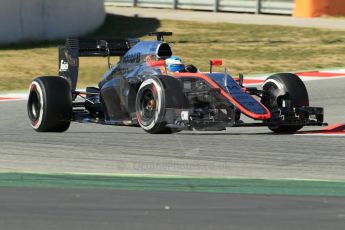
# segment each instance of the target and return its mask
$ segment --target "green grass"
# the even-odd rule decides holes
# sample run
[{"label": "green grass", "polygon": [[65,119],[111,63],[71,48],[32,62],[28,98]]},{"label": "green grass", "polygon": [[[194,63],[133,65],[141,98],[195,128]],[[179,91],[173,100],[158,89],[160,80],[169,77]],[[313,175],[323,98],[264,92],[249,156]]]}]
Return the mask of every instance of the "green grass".
[{"label": "green grass", "polygon": [[[174,31],[174,37],[167,37],[167,41],[171,42],[174,54],[181,56],[186,63],[192,63],[205,72],[208,68],[208,60],[212,58],[222,58],[224,63],[232,74],[237,74],[241,72],[245,74],[250,74],[270,72],[279,72],[306,69],[314,69],[345,66],[345,33],[341,31],[334,31],[322,29],[288,27],[276,26],[243,25],[223,23],[203,23],[182,21],[160,20],[149,18],[136,18],[108,15],[105,24],[99,29],[86,37],[139,37],[143,39],[153,39],[144,36],[151,31]],[[40,75],[57,75],[57,46],[62,45],[63,41],[15,44],[0,47],[0,91],[25,89],[33,78]],[[97,83],[102,75],[107,70],[105,58],[81,58],[80,65],[79,86],[83,86]],[[114,63],[117,58],[113,58]]]}]

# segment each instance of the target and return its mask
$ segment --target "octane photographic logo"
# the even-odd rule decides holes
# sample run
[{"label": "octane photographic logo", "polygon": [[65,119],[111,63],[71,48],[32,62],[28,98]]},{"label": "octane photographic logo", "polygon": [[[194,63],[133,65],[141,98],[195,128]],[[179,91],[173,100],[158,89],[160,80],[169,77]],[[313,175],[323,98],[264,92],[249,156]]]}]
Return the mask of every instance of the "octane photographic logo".
[{"label": "octane photographic logo", "polygon": [[160,172],[168,172],[198,171],[217,172],[221,174],[228,171],[231,166],[225,162],[220,162],[212,164],[202,164],[195,162],[194,163],[176,162],[125,162],[127,163],[121,162],[121,164],[116,164],[116,170],[125,171],[129,170],[133,171],[144,172],[153,172],[151,171]]}]

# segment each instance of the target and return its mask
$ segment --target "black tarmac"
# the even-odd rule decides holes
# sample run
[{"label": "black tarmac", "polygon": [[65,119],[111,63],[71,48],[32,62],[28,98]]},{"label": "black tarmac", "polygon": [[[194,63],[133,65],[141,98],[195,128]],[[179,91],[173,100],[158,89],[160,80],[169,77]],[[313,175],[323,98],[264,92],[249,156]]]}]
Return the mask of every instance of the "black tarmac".
[{"label": "black tarmac", "polygon": [[206,229],[213,230],[222,229],[227,230],[231,229],[246,230],[275,230],[308,229],[313,230],[336,229],[341,230],[345,228],[345,198],[278,196],[234,195],[226,194],[200,193],[150,192],[124,191],[92,189],[43,189],[15,188],[0,188],[0,229],[13,230],[93,230],[120,229],[161,230],[191,229],[200,230]]}]

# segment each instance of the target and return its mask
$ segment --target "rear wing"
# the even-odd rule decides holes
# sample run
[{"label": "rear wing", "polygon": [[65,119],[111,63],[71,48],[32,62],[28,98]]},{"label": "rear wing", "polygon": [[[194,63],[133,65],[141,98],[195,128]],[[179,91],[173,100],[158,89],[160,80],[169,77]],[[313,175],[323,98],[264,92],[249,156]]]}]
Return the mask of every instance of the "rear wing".
[{"label": "rear wing", "polygon": [[108,57],[108,64],[110,56],[121,56],[125,55],[130,48],[140,41],[137,39],[79,39],[71,38],[66,40],[65,46],[59,47],[59,75],[67,79],[70,83],[72,91],[75,91],[78,78],[79,62],[79,57]]}]

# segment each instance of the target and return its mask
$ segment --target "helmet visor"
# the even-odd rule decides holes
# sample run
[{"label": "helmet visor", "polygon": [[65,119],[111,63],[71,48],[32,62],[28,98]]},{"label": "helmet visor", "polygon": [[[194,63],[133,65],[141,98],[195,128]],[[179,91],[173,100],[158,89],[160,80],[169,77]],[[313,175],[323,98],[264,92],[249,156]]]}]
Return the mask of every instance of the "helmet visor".
[{"label": "helmet visor", "polygon": [[184,69],[184,65],[182,64],[170,64],[172,65],[168,65],[167,67],[170,72],[178,72]]}]

